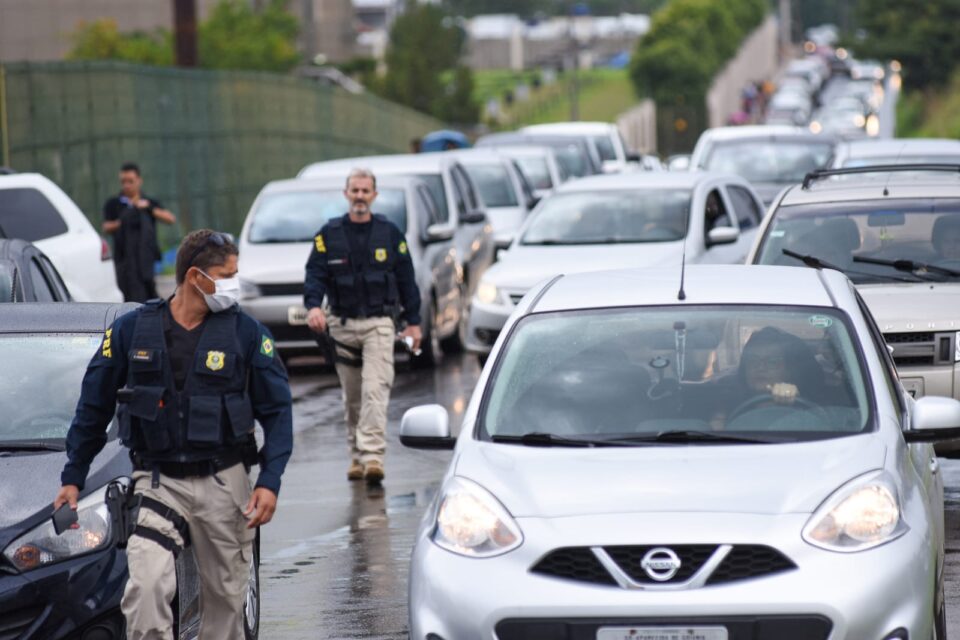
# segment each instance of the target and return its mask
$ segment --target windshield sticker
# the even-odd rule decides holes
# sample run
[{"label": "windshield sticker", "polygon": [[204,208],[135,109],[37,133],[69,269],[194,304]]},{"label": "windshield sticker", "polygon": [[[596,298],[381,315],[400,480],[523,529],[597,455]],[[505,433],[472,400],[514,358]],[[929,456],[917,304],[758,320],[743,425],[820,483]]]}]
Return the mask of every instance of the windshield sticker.
[{"label": "windshield sticker", "polygon": [[819,315],[813,315],[808,318],[810,325],[816,328],[825,329],[830,327],[833,323],[833,319],[827,316]]},{"label": "windshield sticker", "polygon": [[783,230],[773,230],[775,231],[771,231],[770,236],[772,238],[780,238],[785,236],[787,231]]}]

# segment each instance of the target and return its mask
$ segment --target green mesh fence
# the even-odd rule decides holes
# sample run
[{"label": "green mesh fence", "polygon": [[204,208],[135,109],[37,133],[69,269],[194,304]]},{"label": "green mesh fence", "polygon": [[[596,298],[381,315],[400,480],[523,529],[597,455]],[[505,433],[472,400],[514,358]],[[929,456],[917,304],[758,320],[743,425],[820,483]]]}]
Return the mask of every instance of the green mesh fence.
[{"label": "green mesh fence", "polygon": [[178,227],[162,229],[161,244],[170,248],[186,231],[207,226],[237,233],[256,194],[270,180],[293,176],[309,162],[343,157],[408,151],[410,140],[442,125],[436,120],[370,95],[354,95],[303,79],[267,73],[221,72],[158,68],[107,62],[32,63],[5,64],[9,160],[16,171],[40,172],[61,185],[99,229],[103,201],[118,191],[118,168],[125,160],[139,163],[144,177],[144,191],[162,202],[178,216]]}]

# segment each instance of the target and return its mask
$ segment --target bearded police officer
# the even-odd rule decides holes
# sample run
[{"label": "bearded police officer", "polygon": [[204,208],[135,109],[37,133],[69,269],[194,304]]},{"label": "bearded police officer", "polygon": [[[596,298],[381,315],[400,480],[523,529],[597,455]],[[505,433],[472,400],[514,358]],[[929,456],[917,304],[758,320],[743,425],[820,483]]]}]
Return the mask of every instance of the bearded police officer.
[{"label": "bearded police officer", "polygon": [[[54,508],[66,503],[75,509],[91,463],[106,441],[106,431],[116,409],[121,441],[130,448],[134,467],[131,527],[126,549],[130,576],[121,603],[130,640],[173,640],[172,602],[176,589],[175,557],[186,544],[193,544],[201,581],[200,640],[233,640],[244,637],[243,609],[256,528],[272,519],[283,472],[292,448],[292,407],[286,371],[274,353],[273,338],[263,326],[238,308],[237,247],[228,235],[201,229],[185,237],[176,258],[177,292],[168,300],[153,300],[114,321],[85,373],[76,414],[66,439],[68,460]],[[253,420],[257,419],[265,432],[264,445],[257,454]],[[259,460],[260,470],[255,489],[251,489],[248,467]]]},{"label": "bearded police officer", "polygon": [[[309,328],[320,334],[328,331],[335,344],[337,372],[342,388],[351,459],[347,474],[349,480],[365,479],[368,484],[378,485],[384,477],[385,434],[390,390],[394,378],[393,355],[395,336],[395,315],[408,323],[401,335],[416,352],[419,348],[421,337],[419,312],[421,300],[406,242],[401,231],[384,216],[373,214],[371,208],[377,196],[375,177],[369,170],[354,169],[347,178],[345,193],[350,208],[348,213],[327,223],[318,233],[306,266],[305,297]],[[326,295],[331,313],[329,319],[321,306]]]}]

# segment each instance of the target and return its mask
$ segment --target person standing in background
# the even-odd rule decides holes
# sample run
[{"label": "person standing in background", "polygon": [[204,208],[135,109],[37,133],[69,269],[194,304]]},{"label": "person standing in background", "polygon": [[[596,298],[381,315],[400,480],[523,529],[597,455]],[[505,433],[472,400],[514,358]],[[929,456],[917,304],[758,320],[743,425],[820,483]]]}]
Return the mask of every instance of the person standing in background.
[{"label": "person standing in background", "polygon": [[173,225],[176,221],[175,216],[158,201],[148,197],[142,191],[142,179],[139,167],[133,163],[124,163],[120,170],[121,192],[104,203],[102,232],[112,235],[114,240],[114,261],[118,285],[126,301],[143,302],[157,297],[154,276],[154,264],[161,256],[157,237],[156,220]]}]

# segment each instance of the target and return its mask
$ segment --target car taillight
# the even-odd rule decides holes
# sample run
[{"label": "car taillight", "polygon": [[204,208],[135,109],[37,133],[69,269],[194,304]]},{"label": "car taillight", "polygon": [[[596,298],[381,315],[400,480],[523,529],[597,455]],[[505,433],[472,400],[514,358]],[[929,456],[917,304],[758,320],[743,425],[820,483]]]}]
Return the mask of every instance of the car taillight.
[{"label": "car taillight", "polygon": [[105,239],[101,238],[101,261],[106,261],[112,259],[112,255],[110,247],[108,243]]}]

